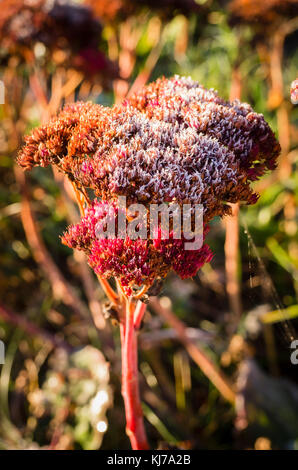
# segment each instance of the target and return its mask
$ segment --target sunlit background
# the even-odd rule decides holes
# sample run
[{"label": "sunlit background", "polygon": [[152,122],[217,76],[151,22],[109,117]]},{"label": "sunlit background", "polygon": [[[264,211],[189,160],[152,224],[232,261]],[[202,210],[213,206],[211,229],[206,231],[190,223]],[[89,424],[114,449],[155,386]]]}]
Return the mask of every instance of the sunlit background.
[{"label": "sunlit background", "polygon": [[[81,256],[62,245],[59,238],[66,226],[79,218],[71,189],[52,169],[35,169],[27,178],[14,164],[24,134],[56,112],[63,103],[81,99],[109,105],[120,101],[146,83],[163,75],[169,77],[175,74],[190,76],[208,88],[215,88],[223,98],[246,101],[270,123],[282,146],[278,169],[255,184],[261,196],[256,206],[242,207],[234,218],[214,221],[207,240],[215,254],[211,264],[206,264],[193,280],[182,281],[173,275],[167,279],[161,291],[159,305],[181,320],[191,341],[207,354],[236,387],[236,403],[230,404],[208,380],[179,339],[175,325],[156,312],[156,305],[150,304],[139,337],[140,384],[147,432],[153,448],[216,449],[269,449],[298,448],[298,366],[291,362],[291,342],[297,337],[298,323],[297,167],[298,109],[290,100],[290,83],[297,78],[298,0],[161,0],[157,1],[91,0],[75,3],[88,5],[91,11],[84,20],[72,9],[71,2],[63,1],[64,10],[56,13],[54,26],[35,14],[45,2],[41,0],[1,0],[0,5],[0,78],[5,84],[5,104],[0,106],[0,201],[0,338],[5,344],[5,364],[0,365],[0,448],[7,449],[128,449],[120,380],[120,340],[113,319],[107,319],[104,294]],[[87,27],[90,13],[95,23]]]}]

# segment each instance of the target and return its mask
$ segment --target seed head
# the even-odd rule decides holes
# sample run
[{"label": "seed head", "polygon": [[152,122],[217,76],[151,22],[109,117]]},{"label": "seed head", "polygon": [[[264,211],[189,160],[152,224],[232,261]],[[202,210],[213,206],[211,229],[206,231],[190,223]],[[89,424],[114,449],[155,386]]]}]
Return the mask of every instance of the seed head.
[{"label": "seed head", "polygon": [[230,211],[227,202],[241,201],[251,205],[259,198],[250,187],[250,182],[257,179],[268,170],[275,168],[280,147],[273,133],[261,114],[255,113],[249,105],[238,101],[225,102],[212,90],[207,90],[190,79],[177,77],[170,79],[161,79],[146,87],[121,105],[108,108],[89,103],[78,103],[66,106],[62,112],[47,125],[37,129],[25,140],[26,144],[19,156],[19,164],[25,168],[40,165],[54,164],[80,186],[92,188],[96,196],[106,200],[116,199],[119,195],[126,196],[128,203],[140,202],[146,205],[154,203],[203,204],[205,223],[217,215],[222,215]]}]

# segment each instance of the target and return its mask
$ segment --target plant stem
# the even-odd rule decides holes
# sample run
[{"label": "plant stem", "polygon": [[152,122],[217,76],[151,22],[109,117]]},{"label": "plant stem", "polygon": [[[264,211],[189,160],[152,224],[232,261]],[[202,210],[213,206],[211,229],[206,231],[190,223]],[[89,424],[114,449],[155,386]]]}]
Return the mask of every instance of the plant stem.
[{"label": "plant stem", "polygon": [[[224,247],[225,253],[226,289],[231,311],[234,320],[230,322],[231,326],[230,330],[230,334],[232,334],[236,331],[242,313],[241,290],[240,281],[238,273],[239,257],[239,202],[237,203],[231,204],[232,214],[224,219],[226,231],[225,243]],[[239,67],[239,60],[236,60],[232,72],[230,94],[230,101],[241,98],[242,79]],[[240,39],[239,41],[239,48],[240,50]]]},{"label": "plant stem", "polygon": [[113,306],[117,307],[118,296],[112,288],[107,280],[99,275],[97,275],[98,281],[99,279],[100,284],[106,295],[112,304]]},{"label": "plant stem", "polygon": [[137,331],[139,329],[144,315],[147,307],[147,305],[142,302],[139,300],[138,299],[134,313],[134,326]]},{"label": "plant stem", "polygon": [[234,405],[235,403],[235,393],[227,378],[217,367],[195,341],[188,337],[186,325],[179,319],[175,315],[169,308],[164,308],[156,298],[151,298],[150,304],[153,308],[171,327],[175,329],[178,338],[185,347],[188,353],[197,364],[205,375],[213,384],[225,399]]},{"label": "plant stem", "polygon": [[159,27],[157,32],[156,30],[156,44],[151,50],[147,58],[144,66],[136,78],[128,92],[127,96],[129,97],[143,87],[149,79],[152,72],[159,58],[162,51],[164,41],[162,37],[163,27],[160,21]]},{"label": "plant stem", "polygon": [[232,214],[226,218],[225,222],[226,232],[225,243],[224,247],[225,253],[226,286],[231,311],[233,315],[233,320],[231,323],[231,329],[230,334],[234,333],[238,326],[242,311],[241,292],[238,272],[239,240],[239,203],[231,204],[232,210]]},{"label": "plant stem", "polygon": [[134,450],[145,450],[149,448],[144,426],[143,415],[140,398],[138,379],[138,366],[137,343],[137,339],[136,330],[134,324],[134,307],[131,300],[126,299],[125,329],[123,323],[121,327],[122,353],[122,393],[125,405],[126,423],[126,431]]},{"label": "plant stem", "polygon": [[19,328],[26,332],[29,336],[33,337],[37,337],[44,341],[50,343],[54,348],[58,347],[62,348],[68,352],[70,352],[72,349],[71,345],[59,338],[54,335],[30,322],[24,315],[20,315],[14,312],[3,305],[0,305],[0,318],[6,322]]},{"label": "plant stem", "polygon": [[18,167],[14,166],[15,177],[17,182],[19,185],[22,196],[22,200],[21,217],[23,226],[27,241],[31,249],[34,259],[41,268],[48,278],[51,285],[54,297],[70,307],[76,312],[85,320],[91,319],[88,309],[62,274],[47,249],[44,243],[40,233],[39,227],[32,210],[26,182],[26,177],[23,171]]}]

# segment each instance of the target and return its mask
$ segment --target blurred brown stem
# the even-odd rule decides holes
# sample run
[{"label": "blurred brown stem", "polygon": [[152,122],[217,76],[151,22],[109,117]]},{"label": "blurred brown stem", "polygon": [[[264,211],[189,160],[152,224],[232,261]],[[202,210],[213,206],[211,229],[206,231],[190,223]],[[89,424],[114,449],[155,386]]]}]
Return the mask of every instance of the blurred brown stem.
[{"label": "blurred brown stem", "polygon": [[179,340],[185,347],[190,356],[206,376],[213,384],[224,398],[228,401],[233,404],[235,403],[235,393],[229,381],[200,347],[193,340],[189,338],[186,325],[169,309],[162,306],[157,298],[151,298],[150,304],[156,313],[162,317],[176,332]]},{"label": "blurred brown stem", "polygon": [[[129,87],[129,78],[131,77],[136,61],[136,48],[142,33],[142,24],[141,18],[136,19],[134,18],[128,18],[126,21],[122,22],[119,31],[119,36],[118,41],[119,45],[117,49],[118,53],[118,60],[120,75],[122,77],[114,82],[115,102],[117,103],[121,102],[127,95]],[[113,50],[115,54],[115,47]]]},{"label": "blurred brown stem", "polygon": [[[74,257],[78,264],[79,270],[79,275],[82,281],[88,302],[89,309],[91,313],[95,324],[98,329],[103,329],[106,323],[103,315],[100,302],[96,297],[96,289],[95,284],[96,282],[86,262],[86,257],[83,252],[77,251]],[[66,208],[67,216],[69,223],[75,224],[79,222],[79,215],[76,207],[74,201],[76,201],[76,196],[71,185],[70,185],[68,180],[60,173],[55,169],[53,170],[55,179],[60,188],[64,204]]]},{"label": "blurred brown stem", "polygon": [[[239,210],[240,206],[239,203],[231,204],[232,215],[225,217],[225,223],[226,233],[224,249],[225,253],[226,287],[230,308],[234,318],[232,325],[233,330],[236,329],[242,312],[241,291],[240,282],[238,272],[239,242]],[[241,98],[241,76],[239,68],[236,64],[232,72],[232,79],[230,93],[230,101]]]},{"label": "blurred brown stem", "polygon": [[271,47],[268,54],[270,62],[270,87],[268,104],[269,108],[277,108],[277,118],[278,134],[282,152],[280,157],[278,171],[280,179],[284,179],[289,177],[291,173],[291,162],[289,158],[290,144],[290,131],[289,106],[284,97],[283,86],[284,88],[283,77],[283,53],[285,38],[292,33],[298,28],[298,18],[295,18],[283,23],[274,33],[272,37]]},{"label": "blurred brown stem", "polygon": [[90,318],[88,310],[72,288],[68,283],[56,265],[44,244],[38,226],[31,208],[30,201],[26,184],[26,179],[25,175],[21,169],[15,166],[14,170],[16,179],[20,187],[22,198],[21,217],[27,241],[32,251],[35,260],[41,267],[45,273],[47,275],[52,287],[54,297],[69,306],[83,318],[86,319]]},{"label": "blurred brown stem", "polygon": [[239,243],[239,203],[231,204],[232,214],[225,218],[226,235],[224,248],[225,252],[226,287],[227,293],[229,300],[230,308],[234,316],[233,327],[236,328],[242,312],[241,293],[238,271]]},{"label": "blurred brown stem", "polygon": [[0,318],[6,322],[19,328],[20,328],[32,337],[38,337],[45,341],[49,343],[54,347],[60,347],[68,351],[71,351],[71,346],[63,340],[58,338],[46,331],[38,327],[34,324],[30,322],[27,318],[20,316],[22,315],[17,314],[6,307],[0,304]]},{"label": "blurred brown stem", "polygon": [[144,66],[136,78],[129,91],[127,96],[131,96],[132,94],[136,92],[140,89],[146,84],[149,79],[154,68],[160,56],[163,46],[163,39],[162,34],[163,30],[161,26],[160,26],[156,40],[156,45],[152,49],[149,54],[147,58]]},{"label": "blurred brown stem", "polygon": [[41,108],[42,112],[43,112],[47,109],[48,103],[47,98],[36,72],[33,72],[29,77],[29,81],[31,89],[33,92]]}]

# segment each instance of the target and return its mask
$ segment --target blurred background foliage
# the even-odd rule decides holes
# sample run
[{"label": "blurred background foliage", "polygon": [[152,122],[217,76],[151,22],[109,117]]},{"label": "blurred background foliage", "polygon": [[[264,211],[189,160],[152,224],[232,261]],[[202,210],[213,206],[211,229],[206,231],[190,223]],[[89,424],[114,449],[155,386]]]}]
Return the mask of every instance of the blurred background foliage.
[{"label": "blurred background foliage", "polygon": [[[172,275],[167,279],[160,294],[162,306],[169,308],[187,325],[188,333],[225,373],[237,389],[235,406],[228,404],[191,359],[177,338],[176,330],[168,327],[150,304],[139,338],[141,385],[146,423],[151,444],[154,448],[237,449],[298,448],[298,366],[290,362],[291,344],[298,326],[298,264],[297,219],[298,179],[297,167],[298,109],[290,102],[290,84],[296,78],[298,61],[297,1],[269,0],[217,0],[138,2],[89,0],[85,2],[98,14],[102,25],[100,49],[113,66],[100,71],[105,79],[86,84],[90,77],[82,78],[79,91],[75,86],[60,102],[83,98],[110,105],[147,81],[175,74],[188,75],[227,99],[232,96],[248,102],[267,119],[281,141],[282,153],[278,170],[255,184],[262,194],[257,205],[240,209],[237,283],[241,290],[241,315],[234,314],[226,287],[225,260],[225,221],[217,220],[210,231],[208,241],[215,253],[214,261],[204,267],[193,280],[182,281]],[[40,103],[29,88],[30,64],[9,64],[1,46],[0,79],[12,68],[17,88],[7,87],[6,98],[13,104],[0,106],[1,125],[0,130],[0,261],[0,339],[5,343],[6,363],[0,366],[0,448],[107,449],[129,449],[120,386],[120,355],[118,330],[109,319],[106,323],[102,315],[104,295],[89,271],[82,274],[84,261],[60,244],[59,237],[69,222],[77,217],[70,194],[62,181],[49,170],[35,169],[29,177],[30,202],[45,249],[73,290],[75,297],[68,301],[64,289],[56,296],[51,277],[34,255],[34,238],[26,237],[22,223],[22,182],[13,165],[21,136],[45,118]],[[41,62],[39,66],[47,99],[55,90],[53,83],[54,67]],[[26,98],[14,99],[19,83],[30,90]],[[26,101],[21,114],[17,103]],[[70,67],[62,73],[79,73]],[[74,299],[80,299],[76,309]]]}]

